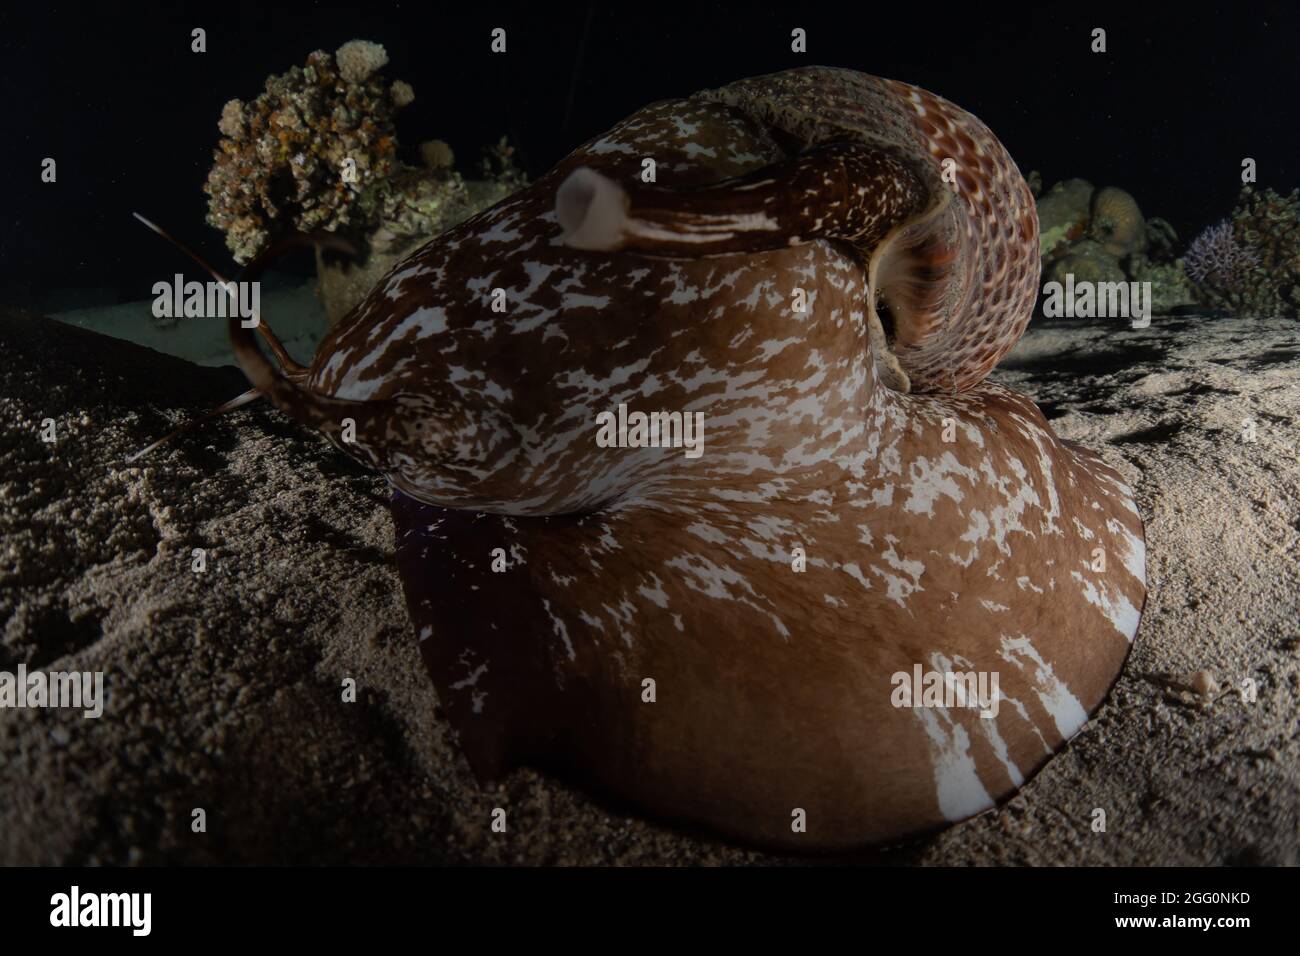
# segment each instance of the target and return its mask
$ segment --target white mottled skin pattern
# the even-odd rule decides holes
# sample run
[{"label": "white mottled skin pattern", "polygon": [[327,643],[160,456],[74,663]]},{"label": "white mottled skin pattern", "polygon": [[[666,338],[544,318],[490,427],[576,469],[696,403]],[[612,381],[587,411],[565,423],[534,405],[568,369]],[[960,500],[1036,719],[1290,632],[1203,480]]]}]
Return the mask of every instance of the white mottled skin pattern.
[{"label": "white mottled skin pattern", "polygon": [[[1145,597],[1142,523],[1124,481],[1090,452],[1060,442],[1032,401],[981,379],[1025,328],[1038,275],[1036,215],[1020,174],[982,124],[950,104],[907,85],[816,67],[647,107],[578,150],[535,184],[418,250],[398,266],[321,345],[305,391],[272,394],[278,404],[336,437],[315,399],[359,403],[358,444],[339,446],[385,472],[395,486],[400,568],[421,647],[447,714],[475,771],[489,779],[522,762],[563,768],[658,815],[700,823],[745,841],[810,848],[854,846],[922,832],[986,809],[1025,782],[1098,706],[1125,660]],[[928,196],[924,212],[896,222],[883,254],[831,238],[704,259],[568,249],[553,211],[557,186],[580,165],[630,185],[652,155],[663,189],[701,187],[783,162],[796,150],[834,137],[804,121],[822,84],[830,124],[852,94],[868,102],[848,132],[914,163],[916,180],[937,191],[933,145],[962,159],[956,193]],[[975,710],[893,708],[891,674],[927,667],[999,672],[1002,700],[996,719]],[[677,449],[596,447],[596,415],[622,404],[644,411],[703,411],[706,451],[693,460]],[[913,390],[889,388],[870,343],[870,273],[895,284],[889,344]],[[791,832],[792,809],[807,810],[807,833]],[[792,310],[794,287],[808,291],[808,312]],[[489,308],[496,287],[507,290],[506,313]],[[505,573],[490,571],[494,548],[509,556]],[[655,679],[657,702],[642,702],[643,679]],[[796,546],[808,556],[805,573],[791,570]],[[865,183],[863,203],[890,183]]]}]

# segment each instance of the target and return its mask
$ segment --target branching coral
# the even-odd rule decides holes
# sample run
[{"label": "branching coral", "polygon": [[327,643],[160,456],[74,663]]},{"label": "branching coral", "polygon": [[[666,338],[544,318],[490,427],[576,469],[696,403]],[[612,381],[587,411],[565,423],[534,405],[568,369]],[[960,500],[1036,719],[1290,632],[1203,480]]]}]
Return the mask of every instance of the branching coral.
[{"label": "branching coral", "polygon": [[1189,245],[1184,257],[1186,271],[1193,281],[1207,290],[1240,291],[1245,284],[1251,267],[1257,264],[1258,259],[1245,245],[1238,241],[1231,222],[1225,220],[1202,231]]},{"label": "branching coral", "polygon": [[238,262],[246,262],[259,252],[278,231],[294,228],[304,231],[333,230],[352,222],[362,192],[388,175],[396,165],[396,140],[393,123],[396,110],[414,97],[406,83],[390,88],[374,74],[388,60],[381,45],[351,40],[333,56],[320,50],[308,56],[306,66],[267,79],[264,92],[249,104],[234,99],[225,105],[218,125],[223,135],[205,186],[209,199],[208,223],[226,232],[227,245]]},{"label": "branching coral", "polygon": [[1211,305],[1242,316],[1273,317],[1295,316],[1300,309],[1300,190],[1284,196],[1271,189],[1258,191],[1248,185],[1243,188],[1231,218],[1207,229],[1191,243],[1185,256],[1187,269],[1203,299]]}]

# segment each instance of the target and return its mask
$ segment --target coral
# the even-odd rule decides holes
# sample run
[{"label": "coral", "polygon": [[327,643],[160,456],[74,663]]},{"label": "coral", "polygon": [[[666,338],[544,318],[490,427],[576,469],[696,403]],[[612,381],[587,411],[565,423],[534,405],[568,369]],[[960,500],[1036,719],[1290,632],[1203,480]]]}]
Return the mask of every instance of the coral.
[{"label": "coral", "polygon": [[243,128],[245,121],[245,115],[242,101],[233,98],[224,105],[218,125],[219,130],[227,137],[237,137]]},{"label": "coral", "polygon": [[1232,222],[1225,220],[1202,231],[1189,245],[1184,257],[1187,273],[1196,286],[1200,299],[1209,305],[1240,315],[1250,314],[1254,310],[1249,303],[1252,298],[1250,286],[1254,271],[1259,262],[1257,255],[1238,239]]},{"label": "coral", "polygon": [[356,39],[342,45],[334,56],[319,50],[308,56],[306,66],[267,79],[264,92],[249,104],[235,98],[225,105],[218,126],[222,134],[205,187],[209,200],[208,223],[224,231],[227,243],[237,262],[247,262],[265,248],[274,236],[285,231],[344,231],[366,252],[394,253],[418,238],[429,238],[527,183],[505,138],[488,151],[482,167],[486,182],[468,185],[452,168],[453,154],[447,144],[434,140],[420,146],[424,170],[399,163],[394,125],[395,111],[415,100],[412,86],[399,80],[388,84],[376,74],[389,61],[382,45]]},{"label": "coral", "polygon": [[1082,178],[1062,181],[1037,200],[1040,219],[1040,251],[1043,257],[1043,280],[1064,282],[1066,274],[1073,274],[1076,282],[1150,282],[1152,312],[1162,315],[1198,301],[1197,290],[1186,274],[1182,260],[1174,258],[1179,239],[1169,222],[1158,218],[1145,219],[1132,194],[1112,186],[1096,190]]},{"label": "coral", "polygon": [[361,263],[327,262],[318,254],[319,292],[330,324],[341,320],[390,268],[414,246],[454,226],[514,193],[523,181],[522,174],[510,163],[502,172],[502,177],[468,181],[452,169],[452,149],[436,139],[420,146],[426,169],[402,166],[361,194],[354,211],[354,219],[376,224],[359,244],[367,253]]},{"label": "coral", "polygon": [[509,145],[507,137],[503,135],[495,146],[484,149],[484,156],[481,163],[482,179],[498,182],[512,191],[527,186],[528,181],[526,176],[516,164],[513,147]]},{"label": "coral", "polygon": [[1124,282],[1127,278],[1117,258],[1100,243],[1089,238],[1071,245],[1065,253],[1051,263],[1046,272],[1047,280],[1065,282],[1066,274],[1073,274],[1076,283],[1083,282],[1101,283],[1106,282]]},{"label": "coral", "polygon": [[385,178],[396,166],[396,140],[393,123],[398,104],[385,84],[373,74],[387,59],[382,47],[359,40],[341,46],[336,59],[322,50],[311,53],[305,65],[268,79],[263,93],[250,103],[233,100],[226,104],[218,126],[223,134],[204,188],[209,198],[208,223],[225,232],[227,244],[237,261],[245,263],[264,248],[273,236],[282,230],[335,230],[347,224],[362,232],[372,224],[354,219],[361,192]]},{"label": "coral", "polygon": [[396,111],[414,101],[414,89],[403,81],[386,82],[377,72],[389,61],[381,45],[358,40],[343,44],[334,55],[316,50],[304,65],[267,79],[264,92],[251,102],[231,100],[224,106],[218,126],[222,134],[205,187],[209,200],[208,223],[224,231],[227,244],[238,263],[250,261],[278,235],[290,231],[343,231],[361,253],[360,261],[351,265],[318,257],[321,295],[331,322],[343,316],[397,258],[414,246],[476,214],[527,183],[505,138],[486,153],[482,180],[466,180],[453,169],[454,156],[448,144],[433,139],[420,147],[423,167],[406,166],[398,160],[394,120]]},{"label": "coral", "polygon": [[1250,250],[1256,261],[1251,269],[1249,295],[1246,301],[1249,314],[1270,317],[1295,316],[1300,308],[1300,189],[1284,196],[1271,189],[1258,190],[1244,185],[1232,217],[1235,236]]},{"label": "coral", "polygon": [[1240,289],[1245,283],[1250,267],[1257,264],[1258,260],[1254,253],[1238,240],[1231,222],[1224,220],[1216,225],[1207,228],[1190,243],[1184,257],[1188,274],[1198,285],[1228,289]]},{"label": "coral", "polygon": [[1162,218],[1152,217],[1146,221],[1146,245],[1145,254],[1154,261],[1165,262],[1173,260],[1175,256],[1175,251],[1178,247],[1178,237],[1171,224]]},{"label": "coral", "polygon": [[1300,309],[1300,190],[1284,196],[1271,189],[1259,191],[1248,185],[1243,188],[1231,218],[1205,230],[1189,246],[1185,256],[1188,271],[1205,303],[1237,315],[1260,317],[1295,316]]},{"label": "coral", "polygon": [[1130,257],[1128,275],[1134,282],[1151,282],[1151,309],[1154,314],[1168,314],[1181,307],[1195,305],[1197,301],[1196,289],[1187,276],[1183,260],[1179,259],[1167,262],[1156,261],[1138,252]]},{"label": "coral", "polygon": [[442,140],[431,140],[420,144],[420,155],[426,167],[432,170],[448,169],[454,165],[454,155],[450,146]]},{"label": "coral", "polygon": [[1097,191],[1092,197],[1089,235],[1102,243],[1108,253],[1121,259],[1133,253],[1142,251],[1146,244],[1146,230],[1145,221],[1135,199],[1124,190],[1114,187],[1106,187]]},{"label": "coral", "polygon": [[390,94],[396,107],[402,108],[408,105],[414,101],[415,97],[414,91],[410,84],[400,80],[394,81],[390,89]]},{"label": "coral", "polygon": [[469,197],[464,182],[459,174],[447,171],[441,176],[431,176],[427,170],[403,167],[392,175],[364,193],[358,204],[358,210],[365,220],[378,223],[371,237],[371,245],[377,251],[387,251],[407,245],[410,239],[433,237],[453,224],[453,218]]},{"label": "coral", "polygon": [[1071,179],[1056,184],[1038,199],[1037,206],[1040,225],[1040,254],[1046,258],[1059,251],[1069,242],[1082,236],[1087,228],[1093,186],[1084,179]]},{"label": "coral", "polygon": [[340,73],[345,81],[352,84],[360,84],[388,63],[388,56],[383,46],[369,41],[353,40],[342,45],[336,52],[335,57]]}]

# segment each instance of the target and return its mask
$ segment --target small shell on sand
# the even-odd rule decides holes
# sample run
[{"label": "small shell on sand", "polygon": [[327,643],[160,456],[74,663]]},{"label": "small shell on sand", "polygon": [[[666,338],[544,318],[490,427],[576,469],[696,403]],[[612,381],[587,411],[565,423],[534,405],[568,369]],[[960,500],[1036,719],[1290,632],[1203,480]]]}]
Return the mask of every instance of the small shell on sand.
[{"label": "small shell on sand", "polygon": [[1210,671],[1202,669],[1191,675],[1188,683],[1191,689],[1203,697],[1213,697],[1219,693],[1220,687],[1214,675]]}]

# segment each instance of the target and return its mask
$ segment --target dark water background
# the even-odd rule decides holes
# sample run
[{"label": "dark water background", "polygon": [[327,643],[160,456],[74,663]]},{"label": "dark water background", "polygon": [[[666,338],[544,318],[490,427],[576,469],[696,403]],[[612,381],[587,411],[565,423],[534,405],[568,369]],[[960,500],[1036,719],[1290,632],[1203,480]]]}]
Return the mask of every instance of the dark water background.
[{"label": "dark water background", "polygon": [[[411,163],[417,143],[436,136],[451,143],[463,171],[476,166],[480,148],[508,133],[527,171],[538,175],[578,144],[643,105],[745,76],[816,63],[855,68],[930,88],[983,118],[1025,170],[1040,170],[1046,185],[1075,175],[1131,191],[1147,215],[1170,219],[1183,240],[1229,213],[1238,192],[1242,157],[1257,160],[1259,183],[1287,191],[1300,183],[1296,113],[1300,18],[1293,4],[1155,5],[1040,4],[1022,9],[996,4],[875,3],[848,4],[634,3],[499,4],[318,4],[270,9],[259,3],[128,5],[108,11],[56,4],[0,9],[0,99],[6,111],[0,155],[5,188],[0,210],[0,304],[41,304],[56,290],[92,288],[98,301],[145,299],[154,280],[183,262],[129,216],[140,209],[220,264],[230,263],[220,233],[205,225],[204,183],[224,101],[257,96],[267,75],[301,64],[312,49],[332,50],[353,37],[382,42],[391,57],[383,75],[412,83],[417,100],[399,114],[398,134]],[[489,52],[489,33],[497,25],[509,31],[506,55]],[[58,161],[58,183],[40,183],[40,162],[47,155]],[[789,51],[793,27],[808,31],[808,54]],[[1092,28],[1107,29],[1108,53],[1090,52]],[[207,30],[207,53],[190,52],[190,30]],[[309,271],[310,256],[289,267]]]}]

